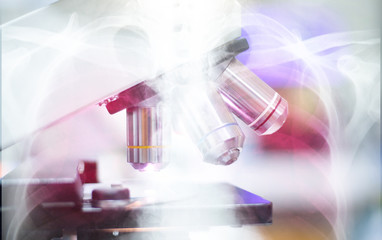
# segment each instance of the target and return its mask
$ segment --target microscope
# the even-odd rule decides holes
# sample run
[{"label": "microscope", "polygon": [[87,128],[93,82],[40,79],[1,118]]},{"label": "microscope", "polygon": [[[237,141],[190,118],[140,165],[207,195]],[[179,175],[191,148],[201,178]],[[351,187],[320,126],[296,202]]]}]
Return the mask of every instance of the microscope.
[{"label": "microscope", "polygon": [[[244,144],[245,137],[236,120],[242,121],[261,136],[275,133],[286,120],[288,109],[287,101],[242,64],[234,57],[249,48],[247,40],[241,37],[241,7],[236,1],[162,1],[139,0],[133,1],[63,0],[5,24],[2,29],[3,39],[3,74],[2,159],[10,155],[3,152],[21,145],[20,164],[2,178],[2,238],[8,239],[188,239],[186,233],[196,229],[214,226],[239,226],[249,224],[266,224],[272,222],[272,203],[261,197],[226,183],[197,184],[183,181],[155,186],[154,194],[147,194],[148,183],[134,181],[106,186],[99,181],[98,163],[69,152],[73,149],[59,141],[55,144],[58,134],[48,134],[54,127],[76,120],[75,116],[90,109],[112,115],[125,114],[125,140],[125,159],[121,159],[121,167],[125,161],[139,172],[159,171],[169,165],[173,146],[171,135],[175,131],[187,136],[205,162],[216,165],[229,165],[238,160]],[[79,130],[65,132],[71,140],[85,134]],[[85,149],[90,142],[82,141],[78,148]],[[96,117],[85,120],[97,122]]]}]

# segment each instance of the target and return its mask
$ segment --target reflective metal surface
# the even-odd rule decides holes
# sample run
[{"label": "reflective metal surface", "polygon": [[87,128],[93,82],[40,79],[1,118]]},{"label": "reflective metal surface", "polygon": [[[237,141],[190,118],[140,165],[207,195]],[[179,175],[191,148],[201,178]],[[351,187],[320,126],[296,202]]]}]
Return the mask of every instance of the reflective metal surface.
[{"label": "reflective metal surface", "polygon": [[179,99],[178,103],[178,107],[180,111],[180,119],[189,136],[197,146],[202,154],[204,161],[215,164],[224,165],[228,165],[236,161],[242,148],[245,137],[231,113],[228,109],[223,100],[216,90],[212,86],[200,88],[187,88]]},{"label": "reflective metal surface", "polygon": [[253,73],[249,69],[234,58],[222,75],[219,80],[219,90],[231,111],[253,129],[259,135],[267,135],[276,132],[285,122],[288,112],[288,105],[287,101]]},{"label": "reflective metal surface", "polygon": [[147,170],[158,170],[164,167],[163,159],[163,143],[162,112],[161,107],[155,106],[157,107],[135,107],[127,109],[127,162],[132,164],[134,168],[142,171]]}]

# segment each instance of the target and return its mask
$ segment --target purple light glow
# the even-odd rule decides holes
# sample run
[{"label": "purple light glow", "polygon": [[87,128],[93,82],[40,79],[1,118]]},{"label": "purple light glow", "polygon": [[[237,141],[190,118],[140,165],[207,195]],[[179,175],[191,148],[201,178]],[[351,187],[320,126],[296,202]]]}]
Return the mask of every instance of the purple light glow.
[{"label": "purple light glow", "polygon": [[315,85],[316,81],[314,77],[317,68],[324,68],[330,76],[331,84],[341,81],[341,77],[338,73],[338,69],[333,68],[336,64],[338,55],[346,53],[341,49],[355,43],[368,44],[371,37],[379,37],[373,33],[365,32],[338,32],[341,28],[340,20],[328,11],[328,9],[320,8],[313,9],[302,6],[293,6],[293,8],[288,5],[281,6],[257,9],[256,14],[250,13],[244,13],[242,19],[243,25],[242,34],[249,42],[250,49],[236,57],[245,65],[272,87],[300,86],[301,85]]},{"label": "purple light glow", "polygon": [[[333,4],[328,1],[321,1],[315,4],[311,2],[299,4],[294,1],[283,4],[258,8],[243,16],[243,37],[247,38],[250,48],[237,58],[263,80],[273,87],[282,88],[281,94],[289,103],[290,113],[285,125],[274,135],[258,138],[263,151],[277,156],[273,166],[277,170],[279,162],[287,162],[286,166],[292,166],[292,173],[288,189],[280,201],[274,200],[275,206],[285,202],[286,196],[296,194],[295,200],[306,200],[306,209],[321,214],[333,231],[333,235],[327,239],[346,239],[357,231],[354,227],[364,223],[364,218],[360,218],[356,212],[362,212],[365,205],[369,210],[372,201],[380,202],[380,191],[374,189],[381,185],[377,180],[369,180],[375,177],[380,178],[380,161],[379,157],[380,139],[379,133],[380,119],[380,55],[380,31],[372,30],[374,25],[369,22],[372,11],[362,15],[361,3],[352,13],[344,9],[350,6]],[[367,26],[353,28],[348,19],[356,19]],[[283,168],[281,180],[277,182],[277,186],[282,186],[289,175]],[[307,169],[316,174],[315,178],[306,173]],[[312,220],[307,217],[302,217],[306,224]],[[326,234],[314,225],[320,234]],[[332,7],[341,5],[341,10]],[[362,8],[371,8],[362,4]],[[286,213],[291,209],[285,208]],[[291,212],[292,216],[299,215]]]}]

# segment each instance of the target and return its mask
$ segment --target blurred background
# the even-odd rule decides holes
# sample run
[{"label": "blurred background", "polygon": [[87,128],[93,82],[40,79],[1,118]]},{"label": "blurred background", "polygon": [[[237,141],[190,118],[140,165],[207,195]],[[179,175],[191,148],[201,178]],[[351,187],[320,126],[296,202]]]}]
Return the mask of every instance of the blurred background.
[{"label": "blurred background", "polygon": [[[246,141],[240,159],[229,167],[212,166],[202,162],[196,150],[186,157],[181,151],[175,152],[173,158],[178,159],[160,173],[139,173],[128,167],[121,167],[120,158],[125,152],[118,150],[98,157],[100,168],[108,170],[100,172],[101,181],[110,181],[130,177],[142,179],[155,178],[186,178],[192,180],[229,182],[272,201],[274,209],[273,224],[265,226],[248,226],[240,228],[214,228],[207,232],[193,233],[191,239],[304,239],[381,239],[381,190],[380,119],[380,18],[381,3],[377,0],[358,1],[300,0],[259,0],[255,1],[240,1],[243,8],[242,33],[249,41],[250,49],[237,58],[283,96],[289,102],[289,116],[284,126],[274,135],[259,137],[244,124],[240,124],[246,135]],[[2,0],[0,20],[4,23],[55,1]],[[100,128],[124,122],[124,114],[118,114],[112,119],[105,113],[84,112],[87,117],[99,116],[109,119],[96,122]],[[2,177],[15,166],[17,161],[6,157],[7,153],[2,152]],[[180,144],[188,141],[180,136],[173,136]],[[124,139],[124,132],[111,134],[118,135],[117,139]],[[85,132],[95,130],[90,126]],[[110,145],[117,140],[109,140]]]}]

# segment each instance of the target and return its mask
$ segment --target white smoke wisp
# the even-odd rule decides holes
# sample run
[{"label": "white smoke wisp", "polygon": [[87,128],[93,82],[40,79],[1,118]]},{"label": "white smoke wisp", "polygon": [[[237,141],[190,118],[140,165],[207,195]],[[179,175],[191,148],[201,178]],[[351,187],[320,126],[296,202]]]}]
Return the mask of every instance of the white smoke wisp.
[{"label": "white smoke wisp", "polygon": [[[2,51],[4,75],[2,100],[7,103],[3,110],[3,116],[7,116],[3,135],[7,147],[26,136],[34,134],[31,144],[25,144],[26,159],[31,159],[38,169],[46,162],[67,161],[81,157],[98,157],[113,144],[120,146],[115,139],[108,142],[108,138],[122,135],[111,133],[111,128],[125,129],[122,121],[120,127],[103,120],[100,112],[106,109],[95,108],[98,102],[127,88],[139,81],[153,78],[164,72],[192,59],[240,35],[240,8],[235,1],[167,1],[133,0],[129,1],[113,0],[109,1],[95,0],[64,0],[2,26],[4,51]],[[196,79],[192,79],[188,75],[188,83],[205,81],[198,69],[204,67],[197,64],[192,70]],[[176,223],[179,216],[170,214],[165,217],[167,222]],[[34,175],[33,169],[22,177],[28,178]],[[22,214],[15,222],[22,221],[26,214]],[[126,159],[119,159],[121,165],[126,164]],[[178,78],[173,78],[171,84],[177,84]],[[229,213],[220,218],[233,218]],[[196,199],[195,204],[203,204]],[[7,158],[12,159],[12,153]],[[146,219],[137,219],[138,222]]]},{"label": "white smoke wisp", "polygon": [[[319,120],[321,129],[316,129],[326,140],[329,147],[329,156],[324,155],[320,158],[329,158],[330,165],[317,164],[333,192],[335,201],[329,211],[323,206],[315,205],[333,226],[337,239],[346,239],[351,224],[353,197],[356,193],[349,194],[349,188],[354,181],[352,177],[354,170],[361,160],[378,168],[379,147],[380,145],[377,130],[380,123],[380,61],[379,57],[380,47],[380,30],[367,30],[344,32],[325,33],[308,39],[303,39],[296,33],[289,30],[279,22],[262,14],[248,14],[249,23],[246,27],[251,50],[243,55],[248,67],[255,71],[265,71],[274,72],[286,70],[294,75],[287,84],[280,84],[284,86],[290,84],[294,87],[311,89],[319,98],[320,104],[324,107],[325,115],[324,119]],[[378,170],[369,174],[378,176]],[[331,201],[331,196],[327,196],[327,201]]]},{"label": "white smoke wisp", "polygon": [[[134,16],[118,13],[106,15],[101,14],[121,6],[119,1],[114,1],[114,5],[108,4],[106,9],[98,9],[99,17],[91,18],[89,14],[98,14],[91,6],[84,5],[75,11],[70,11],[71,1],[63,1],[12,23],[2,26],[3,62],[3,93],[2,98],[5,103],[2,113],[7,116],[4,125],[3,144],[7,146],[21,139],[27,135],[87,105],[92,104],[118,90],[122,90],[141,78],[153,76],[155,70],[153,65],[145,66],[142,62],[152,62],[145,46],[136,44],[136,36],[127,39],[117,31],[125,28],[138,20]],[[124,8],[134,12],[134,6],[129,6],[133,1],[122,4]],[[117,43],[119,37],[128,44],[122,48]],[[22,120],[25,113],[30,117],[28,122]],[[121,59],[120,55],[131,56],[135,61],[127,58]],[[127,65],[124,61],[129,61]]]},{"label": "white smoke wisp", "polygon": [[[229,1],[212,1],[207,4],[203,1],[191,1],[179,2],[170,0],[158,2],[149,0],[111,1],[86,0],[78,1],[66,0],[54,4],[8,23],[2,25],[3,45],[3,100],[13,103],[4,106],[4,114],[9,116],[5,124],[6,133],[3,144],[9,146],[27,135],[52,123],[82,107],[91,105],[123,90],[140,81],[153,78],[239,35],[240,31],[240,17],[237,13],[240,9],[237,3]],[[22,121],[25,112],[33,121]],[[65,97],[70,94],[71,98]]]},{"label": "white smoke wisp", "polygon": [[[148,78],[200,54],[225,41],[225,30],[234,29],[236,23],[223,14],[236,9],[232,1],[184,1],[182,5],[176,1],[138,1],[66,0],[56,4],[58,11],[48,12],[47,17],[30,21],[23,19],[25,25],[10,24],[2,26],[3,34],[3,99],[12,104],[4,106],[3,113],[12,125],[8,131],[6,123],[3,136],[10,137],[10,142],[41,128],[80,107],[89,104],[94,105],[98,100],[124,89],[140,78]],[[248,67],[256,70],[276,68],[286,63],[293,63],[288,70],[293,71],[297,87],[309,88],[316,93],[325,109],[326,119],[318,122],[330,148],[330,166],[318,166],[333,189],[336,201],[334,208],[337,212],[333,214],[322,207],[323,213],[334,227],[338,239],[345,238],[348,217],[345,215],[348,201],[345,189],[353,165],[367,142],[374,147],[380,143],[372,143],[371,128],[380,123],[379,114],[379,76],[380,72],[378,52],[380,39],[378,30],[328,33],[305,40],[272,18],[256,13],[251,24],[242,26],[249,32],[251,50],[246,53]],[[136,32],[137,38],[127,38],[130,24],[149,31],[148,36]],[[85,117],[79,121],[73,121],[72,129],[81,129],[80,123],[97,124]],[[42,147],[50,147],[52,153],[56,154],[50,138],[42,140]],[[77,144],[68,135],[68,149]],[[60,11],[77,5],[79,11]],[[176,217],[169,215],[169,221],[176,221]],[[240,18],[240,14],[233,14],[232,19]],[[65,127],[59,131],[65,132]],[[128,42],[133,44],[120,44]]]}]

